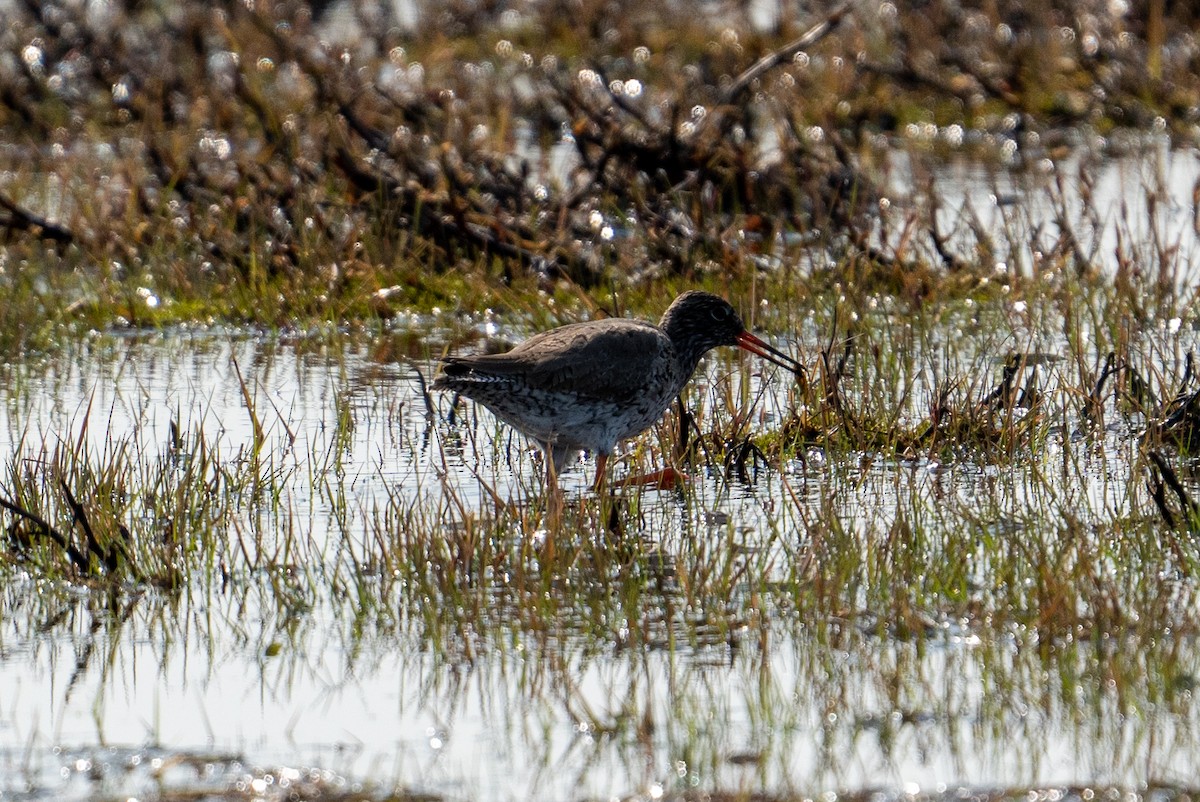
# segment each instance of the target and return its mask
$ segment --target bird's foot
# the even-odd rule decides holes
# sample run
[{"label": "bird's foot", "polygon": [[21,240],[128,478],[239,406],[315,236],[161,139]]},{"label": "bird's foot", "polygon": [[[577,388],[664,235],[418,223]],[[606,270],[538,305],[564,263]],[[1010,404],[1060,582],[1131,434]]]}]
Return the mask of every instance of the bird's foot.
[{"label": "bird's foot", "polygon": [[668,467],[646,474],[624,478],[613,484],[617,487],[644,487],[661,490],[673,489],[691,480],[687,474],[672,467]]}]

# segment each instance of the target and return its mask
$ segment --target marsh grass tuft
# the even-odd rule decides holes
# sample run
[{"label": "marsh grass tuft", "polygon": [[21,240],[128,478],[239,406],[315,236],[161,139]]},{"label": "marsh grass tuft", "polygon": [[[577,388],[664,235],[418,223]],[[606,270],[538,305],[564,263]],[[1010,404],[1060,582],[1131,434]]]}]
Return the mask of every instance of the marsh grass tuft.
[{"label": "marsh grass tuft", "polygon": [[[48,575],[122,585],[148,584],[175,590],[219,564],[225,570],[245,559],[245,568],[258,569],[269,544],[259,535],[248,545],[242,527],[250,526],[257,532],[267,516],[277,524],[286,522],[287,512],[279,507],[278,491],[288,474],[269,462],[241,453],[228,460],[209,442],[202,426],[187,432],[173,422],[167,448],[150,447],[134,434],[108,436],[99,449],[83,436],[91,422],[85,416],[77,440],[22,444],[9,468],[0,505],[14,517],[9,529],[10,559],[33,564]],[[285,532],[280,536],[272,535],[269,542],[286,544],[271,556],[277,564],[284,564],[290,538]]]}]

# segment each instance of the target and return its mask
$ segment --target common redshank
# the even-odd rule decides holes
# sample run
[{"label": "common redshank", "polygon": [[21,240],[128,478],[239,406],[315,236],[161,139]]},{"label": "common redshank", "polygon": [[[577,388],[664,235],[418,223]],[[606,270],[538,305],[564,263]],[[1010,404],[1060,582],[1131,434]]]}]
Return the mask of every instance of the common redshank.
[{"label": "common redshank", "polygon": [[797,374],[804,369],[799,363],[746,331],[740,318],[728,301],[707,292],[691,291],[679,295],[664,313],[658,326],[642,321],[612,318],[571,324],[537,334],[504,354],[445,357],[433,388],[458,393],[486,406],[494,415],[540,446],[547,455],[547,474],[549,483],[578,451],[588,450],[597,456],[596,488],[601,485],[608,457],[619,442],[643,432],[659,419],[693,374],[701,358],[714,347],[733,344]]}]

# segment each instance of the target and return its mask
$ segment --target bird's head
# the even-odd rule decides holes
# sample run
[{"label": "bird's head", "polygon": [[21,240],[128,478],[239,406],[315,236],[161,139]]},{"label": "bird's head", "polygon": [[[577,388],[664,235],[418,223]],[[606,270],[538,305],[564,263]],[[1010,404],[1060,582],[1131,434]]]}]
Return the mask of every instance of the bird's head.
[{"label": "bird's head", "polygon": [[678,296],[663,315],[660,325],[687,360],[697,362],[708,351],[719,346],[734,345],[757,355],[798,375],[803,373],[803,366],[747,331],[735,309],[724,298],[702,291],[688,291]]}]

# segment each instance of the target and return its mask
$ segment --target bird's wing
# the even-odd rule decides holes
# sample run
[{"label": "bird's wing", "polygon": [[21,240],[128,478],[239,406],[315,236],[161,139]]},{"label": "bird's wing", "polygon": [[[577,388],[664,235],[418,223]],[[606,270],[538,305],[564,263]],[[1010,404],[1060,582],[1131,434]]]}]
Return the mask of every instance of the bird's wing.
[{"label": "bird's wing", "polygon": [[451,358],[445,361],[447,371],[464,377],[467,372],[482,377],[518,377],[529,386],[552,392],[568,392],[580,397],[622,402],[630,400],[644,393],[647,376],[661,367],[667,349],[671,348],[669,339],[658,329],[650,324],[627,320],[600,320],[568,325],[535,335],[507,353]]}]

